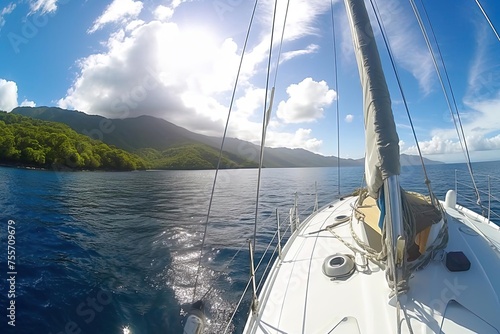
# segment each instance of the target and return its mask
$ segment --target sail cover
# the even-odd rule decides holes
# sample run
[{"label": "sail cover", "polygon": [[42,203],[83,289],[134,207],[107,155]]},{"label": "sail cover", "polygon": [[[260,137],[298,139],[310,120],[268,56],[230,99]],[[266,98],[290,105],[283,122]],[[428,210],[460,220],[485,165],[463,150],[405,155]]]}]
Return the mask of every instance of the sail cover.
[{"label": "sail cover", "polygon": [[400,174],[399,149],[399,141],[391,108],[391,101],[370,21],[363,0],[345,0],[346,9],[348,14],[363,92],[363,99],[366,148],[365,171],[369,194],[374,198],[378,198],[378,191],[387,177]]}]

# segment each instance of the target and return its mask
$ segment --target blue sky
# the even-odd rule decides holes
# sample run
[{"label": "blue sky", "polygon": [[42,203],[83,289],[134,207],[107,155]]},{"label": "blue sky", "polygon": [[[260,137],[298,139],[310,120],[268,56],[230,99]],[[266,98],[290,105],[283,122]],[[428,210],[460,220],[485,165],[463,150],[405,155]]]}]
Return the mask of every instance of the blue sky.
[{"label": "blue sky", "polygon": [[[189,1],[123,0],[23,0],[2,2],[0,9],[1,66],[0,71],[0,109],[8,111],[19,105],[38,106],[58,106],[113,118],[133,117],[144,114],[160,117],[195,132],[220,136],[226,119],[231,93],[252,7],[254,1],[232,0]],[[300,147],[325,155],[337,155],[337,98],[340,115],[340,157],[359,158],[364,155],[364,141],[361,92],[343,1],[334,1],[334,13],[337,35],[338,85],[335,84],[330,7],[329,0],[293,0],[290,8],[272,114],[268,129],[266,145],[276,147]],[[473,161],[500,160],[500,43],[474,0],[457,0],[452,3],[426,0],[425,5],[442,53]],[[453,121],[426,45],[407,1],[385,0],[378,4],[398,69],[421,148],[427,158],[448,162],[463,161]],[[260,136],[269,38],[274,1],[260,1],[251,34],[229,127],[230,136],[258,143]],[[405,109],[392,73],[389,69],[386,74],[390,89],[402,153],[416,154],[416,150]],[[493,0],[482,0],[482,4],[494,25],[500,28],[500,2]],[[375,28],[384,65],[388,65],[387,53],[383,47],[380,32]],[[280,1],[277,18],[283,18],[286,1]],[[281,23],[276,30],[276,36],[281,36]]]}]

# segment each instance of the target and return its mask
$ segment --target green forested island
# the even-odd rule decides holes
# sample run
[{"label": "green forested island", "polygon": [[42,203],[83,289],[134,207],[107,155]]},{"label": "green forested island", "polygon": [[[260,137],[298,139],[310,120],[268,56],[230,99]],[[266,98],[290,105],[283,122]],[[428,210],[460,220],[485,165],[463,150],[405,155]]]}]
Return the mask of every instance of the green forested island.
[{"label": "green forested island", "polygon": [[37,120],[27,117],[4,112],[0,112],[0,163],[5,164],[60,169],[83,169],[94,170],[98,169],[111,170],[129,170],[144,169],[148,167],[146,162],[138,156],[77,133],[66,125],[60,123]]},{"label": "green forested island", "polygon": [[[151,148],[140,149],[132,153],[76,132],[68,126],[62,123],[40,120],[12,113],[0,112],[0,164],[9,165],[56,169],[89,170],[115,170],[158,169],[211,169],[216,168],[219,154],[216,150],[206,145],[195,143],[180,144],[162,151]],[[221,161],[221,168],[230,168],[253,167],[255,163],[228,154],[224,154]]]}]

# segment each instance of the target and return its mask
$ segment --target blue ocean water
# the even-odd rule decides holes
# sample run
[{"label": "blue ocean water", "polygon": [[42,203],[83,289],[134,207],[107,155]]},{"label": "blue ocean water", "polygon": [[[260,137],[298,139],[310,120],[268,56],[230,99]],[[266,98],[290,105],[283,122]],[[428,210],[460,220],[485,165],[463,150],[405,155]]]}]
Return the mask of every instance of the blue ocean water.
[{"label": "blue ocean water", "polygon": [[[0,333],[124,333],[125,327],[133,333],[182,333],[183,314],[192,300],[203,231],[215,171],[74,172],[42,171],[0,167]],[[223,331],[247,281],[249,257],[247,241],[253,234],[257,170],[224,170],[219,173],[199,275],[197,299],[207,292],[208,333],[219,333]],[[338,172],[336,168],[309,168],[305,169],[264,169],[263,174],[258,219],[257,258],[262,252],[276,229],[275,208],[284,216],[294,202],[294,192],[298,193],[300,211],[304,214],[311,212],[317,187],[320,206],[332,201],[338,194]],[[454,177],[456,169],[468,183],[465,164],[428,165],[429,176],[437,196],[442,198],[447,190],[455,188]],[[341,168],[340,193],[345,194],[362,185],[362,168]],[[402,169],[402,183],[405,188],[417,191],[425,191],[424,177],[419,167],[411,166]],[[14,221],[15,259],[15,298],[8,294],[12,288],[7,260],[9,221]],[[229,327],[231,332],[241,333],[249,304],[246,298],[244,304]],[[500,162],[474,163],[475,173],[496,175]],[[8,324],[9,304],[15,299],[15,327]],[[478,187],[487,188],[486,180],[478,181]],[[496,181],[496,193],[500,195],[500,183]]]}]

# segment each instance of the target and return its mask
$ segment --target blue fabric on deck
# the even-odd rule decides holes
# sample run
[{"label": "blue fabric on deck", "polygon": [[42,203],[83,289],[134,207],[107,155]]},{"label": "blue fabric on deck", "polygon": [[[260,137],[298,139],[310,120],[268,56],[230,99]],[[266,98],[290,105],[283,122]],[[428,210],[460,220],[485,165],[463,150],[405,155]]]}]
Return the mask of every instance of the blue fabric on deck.
[{"label": "blue fabric on deck", "polygon": [[380,214],[379,221],[378,225],[381,231],[382,231],[384,223],[385,217],[385,202],[384,191],[384,187],[381,187],[379,193],[379,195],[376,202],[377,202],[377,205],[380,211]]}]

